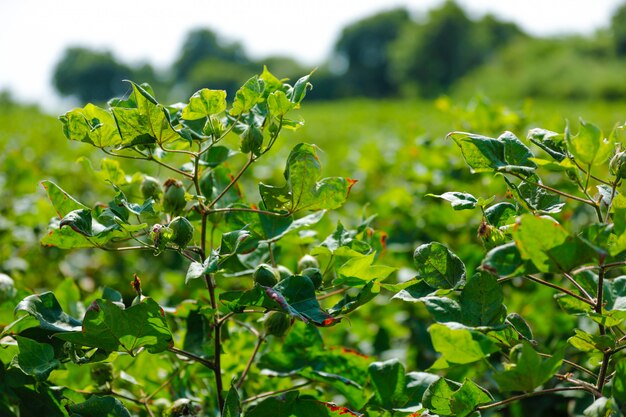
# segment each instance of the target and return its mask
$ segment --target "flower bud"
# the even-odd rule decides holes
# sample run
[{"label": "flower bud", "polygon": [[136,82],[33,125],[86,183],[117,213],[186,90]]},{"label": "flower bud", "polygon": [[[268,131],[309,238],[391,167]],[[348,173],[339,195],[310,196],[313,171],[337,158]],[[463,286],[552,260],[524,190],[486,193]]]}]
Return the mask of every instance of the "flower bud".
[{"label": "flower bud", "polygon": [[323,276],[319,268],[307,268],[302,271],[301,272],[302,276],[306,276],[307,277],[311,280],[313,284],[315,289],[318,289],[322,284],[323,280]]},{"label": "flower bud", "polygon": [[162,192],[161,184],[157,179],[150,176],[145,176],[140,186],[140,190],[145,200],[152,198],[157,201]]},{"label": "flower bud", "polygon": [[260,285],[268,287],[272,287],[277,284],[279,276],[278,272],[272,266],[265,264],[258,265],[253,274],[253,278],[255,282]]},{"label": "flower bud", "polygon": [[181,249],[186,247],[189,242],[193,239],[194,229],[190,222],[184,217],[177,217],[172,220],[168,226],[171,229],[173,233],[171,240],[172,244],[173,243]]},{"label": "flower bud", "polygon": [[298,261],[297,268],[300,273],[304,270],[308,268],[319,268],[319,263],[316,258],[312,256],[307,254],[308,255],[305,255]]},{"label": "flower bud", "polygon": [[284,313],[276,311],[271,311],[268,316],[264,322],[264,327],[266,335],[272,335],[278,337],[284,336],[291,326],[292,322],[288,315]]},{"label": "flower bud", "polygon": [[163,207],[164,211],[171,214],[175,214],[183,210],[186,204],[185,195],[185,190],[182,182],[174,179],[168,179],[164,184]]},{"label": "flower bud", "polygon": [[113,373],[114,369],[112,364],[107,362],[101,362],[93,365],[90,370],[90,374],[92,379],[96,385],[100,386],[104,385],[113,381],[114,377]]},{"label": "flower bud", "polygon": [[619,179],[626,177],[626,150],[621,152],[617,152],[610,161],[609,168],[610,173]]}]

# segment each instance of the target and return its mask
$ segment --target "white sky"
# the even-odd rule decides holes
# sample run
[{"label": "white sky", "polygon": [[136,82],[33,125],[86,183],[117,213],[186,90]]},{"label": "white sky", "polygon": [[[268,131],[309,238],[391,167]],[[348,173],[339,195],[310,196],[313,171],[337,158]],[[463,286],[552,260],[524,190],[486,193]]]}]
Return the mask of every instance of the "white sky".
[{"label": "white sky", "polygon": [[[162,69],[174,61],[188,31],[197,27],[209,27],[225,38],[241,42],[250,56],[258,58],[274,54],[290,55],[308,65],[315,66],[327,57],[342,28],[347,24],[380,10],[404,5],[419,16],[444,0],[185,0],[177,2],[158,0],[110,0],[102,1],[80,0],[0,0],[0,90],[9,89],[17,98],[40,103],[49,108],[58,102],[50,82],[53,67],[69,44],[111,49],[119,59],[129,63],[148,61]],[[625,0],[457,0],[470,15],[477,16],[490,12],[504,19],[513,21],[532,34],[590,33],[608,25],[612,11]]]}]

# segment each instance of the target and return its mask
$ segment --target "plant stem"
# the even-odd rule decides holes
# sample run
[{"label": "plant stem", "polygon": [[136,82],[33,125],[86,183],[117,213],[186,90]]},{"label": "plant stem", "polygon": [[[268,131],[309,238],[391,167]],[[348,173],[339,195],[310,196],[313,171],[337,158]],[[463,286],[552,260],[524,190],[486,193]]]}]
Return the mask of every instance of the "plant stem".
[{"label": "plant stem", "polygon": [[211,209],[226,193],[233,186],[234,186],[243,174],[255,160],[253,153],[250,153],[250,156],[248,160],[241,169],[238,173],[222,191],[207,207],[207,209]]},{"label": "plant stem", "polygon": [[526,275],[525,277],[530,280],[541,284],[555,289],[573,297],[590,305],[595,306],[594,302],[571,291],[567,289],[551,283],[547,281],[534,277],[530,275]]},{"label": "plant stem", "polygon": [[611,357],[614,352],[612,351],[608,351],[603,353],[603,357],[602,362],[598,376],[597,382],[596,386],[598,391],[602,392],[604,385],[606,381],[606,375],[608,367],[609,362]]},{"label": "plant stem", "polygon": [[311,381],[307,381],[293,386],[289,388],[262,393],[252,397],[250,397],[241,401],[241,403],[247,403],[252,402],[258,399],[279,394],[301,388],[311,383]]},{"label": "plant stem", "polygon": [[590,388],[581,386],[577,386],[575,387],[564,387],[545,389],[540,391],[536,391],[508,398],[504,400],[476,407],[475,410],[478,411],[488,410],[489,409],[506,405],[513,402],[537,396],[553,393],[567,391],[571,391],[582,390],[590,392]]},{"label": "plant stem", "polygon": [[545,189],[554,193],[570,199],[578,201],[582,203],[590,205],[593,207],[597,206],[594,201],[575,196],[557,189],[551,187],[543,184],[534,182],[527,179],[519,175],[513,174],[512,175],[525,182],[531,185]]},{"label": "plant stem", "polygon": [[[220,330],[221,328],[220,317],[215,295],[215,283],[211,274],[205,274],[205,282],[209,292],[211,308],[215,311],[213,326],[214,332],[213,336],[214,342],[214,351],[215,356],[213,369],[215,376],[216,389],[219,409],[223,411],[224,405],[223,388],[221,370],[221,334]],[[202,262],[204,262],[206,258],[206,244],[207,222],[207,214],[203,212],[201,220],[201,254]]]},{"label": "plant stem", "polygon": [[176,348],[172,346],[168,348],[168,352],[169,351],[175,354],[186,357],[201,364],[210,369],[215,370],[215,364],[211,361],[201,357],[195,354]]},{"label": "plant stem", "polygon": [[250,212],[259,214],[268,215],[279,217],[285,217],[289,216],[289,212],[280,213],[264,210],[255,209],[251,208],[239,207],[228,207],[224,208],[211,209],[207,213],[232,212]]},{"label": "plant stem", "polygon": [[574,279],[571,275],[563,271],[563,275],[586,297],[591,301],[594,302],[594,298]]},{"label": "plant stem", "polygon": [[240,389],[243,383],[245,378],[247,375],[256,356],[261,346],[265,339],[263,336],[259,336],[261,337],[258,337],[257,342],[253,351],[239,380],[236,385],[236,389]]},{"label": "plant stem", "polygon": [[317,300],[323,300],[327,298],[329,298],[335,295],[340,294],[348,290],[347,286],[346,288],[341,288],[337,290],[322,295],[317,297]]},{"label": "plant stem", "polygon": [[[563,363],[564,363],[570,366],[595,378],[597,378],[596,374],[590,370],[569,360],[563,359]],[[549,354],[541,353],[537,353],[541,356],[547,358],[552,358],[553,356]]]}]

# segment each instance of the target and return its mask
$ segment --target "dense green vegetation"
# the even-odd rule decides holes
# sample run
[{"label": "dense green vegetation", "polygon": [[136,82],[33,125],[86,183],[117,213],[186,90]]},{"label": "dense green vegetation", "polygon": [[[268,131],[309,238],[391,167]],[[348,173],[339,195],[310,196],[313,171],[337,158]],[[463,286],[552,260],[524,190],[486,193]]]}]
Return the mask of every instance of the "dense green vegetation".
[{"label": "dense green vegetation", "polygon": [[[522,101],[499,104],[480,96],[461,103],[444,97],[433,100],[378,101],[358,100],[299,104],[307,90],[307,77],[289,87],[265,72],[225,102],[221,93],[204,90],[179,107],[160,107],[151,89],[135,85],[130,98],[109,102],[108,111],[87,106],[67,113],[60,121],[3,97],[0,103],[0,189],[5,197],[0,204],[0,323],[0,415],[60,415],[215,415],[274,416],[280,406],[286,415],[340,415],[397,416],[430,414],[467,416],[477,409],[483,415],[618,415],[625,400],[623,356],[623,237],[622,156],[614,157],[614,142],[622,142],[621,131],[608,135],[626,111],[626,103]],[[577,125],[579,115],[595,122],[606,136],[589,124]],[[442,262],[448,266],[434,271],[427,266]],[[498,138],[506,129],[518,136]],[[181,180],[187,191],[180,194],[177,180]],[[566,119],[575,135],[566,133]],[[149,191],[153,177],[159,185]]]}]

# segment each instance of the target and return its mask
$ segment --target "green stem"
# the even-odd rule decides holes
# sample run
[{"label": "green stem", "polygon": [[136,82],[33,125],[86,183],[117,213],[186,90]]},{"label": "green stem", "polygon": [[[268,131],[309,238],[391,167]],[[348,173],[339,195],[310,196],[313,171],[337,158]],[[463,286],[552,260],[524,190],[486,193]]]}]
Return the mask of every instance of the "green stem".
[{"label": "green stem", "polygon": [[169,351],[173,353],[187,358],[199,363],[212,370],[215,370],[215,364],[211,361],[194,354],[190,352],[185,351],[172,346],[168,348],[168,352]]},{"label": "green stem", "polygon": [[594,302],[571,291],[567,289],[551,283],[547,281],[534,277],[530,275],[526,275],[525,277],[530,280],[538,283],[552,288],[562,292],[573,297],[590,305],[593,306],[596,304]]},{"label": "green stem", "polygon": [[[594,378],[598,378],[596,374],[590,370],[569,360],[563,359],[563,363],[568,365]],[[552,358],[553,356],[549,354],[541,353],[537,353],[541,356],[547,358]]]},{"label": "green stem", "polygon": [[245,378],[247,375],[256,356],[261,346],[265,339],[263,336],[259,336],[261,337],[258,337],[257,342],[253,351],[239,380],[236,385],[236,389],[240,389],[243,383]]},{"label": "green stem", "polygon": [[212,209],[208,210],[208,214],[212,213],[227,212],[225,213],[234,212],[250,212],[259,214],[268,215],[279,217],[285,217],[289,216],[289,212],[280,213],[257,209],[241,207],[228,207],[222,208]]},{"label": "green stem", "polygon": [[[214,340],[214,353],[215,357],[214,364],[214,372],[219,409],[222,410],[224,406],[223,387],[221,371],[221,325],[219,312],[215,294],[215,283],[212,274],[205,274],[205,282],[209,292],[211,308],[215,311],[213,326],[214,332],[213,338]],[[201,221],[201,253],[202,263],[206,258],[206,254],[207,214],[203,213]]]},{"label": "green stem", "polygon": [[295,385],[289,388],[278,390],[262,393],[252,397],[250,397],[241,401],[243,404],[255,401],[259,399],[295,390],[311,384],[311,381],[308,381]]},{"label": "green stem", "polygon": [[238,180],[240,179],[243,174],[255,160],[254,156],[251,152],[248,160],[241,169],[238,173],[222,191],[207,207],[207,209],[211,209],[230,189],[231,187],[235,185]]},{"label": "green stem", "polygon": [[[602,314],[602,310],[604,302],[603,297],[605,270],[603,256],[600,260],[599,266],[597,294],[597,299],[594,310],[598,314]],[[606,381],[606,375],[610,359],[613,352],[609,350],[603,353],[603,358],[598,376],[597,383],[596,384],[598,391],[602,392],[602,390]],[[599,323],[599,332],[602,336],[606,334],[606,327]]]},{"label": "green stem", "polygon": [[611,351],[603,352],[603,357],[596,385],[599,392],[602,392],[604,386],[606,381],[606,376],[611,356],[615,352]]},{"label": "green stem", "polygon": [[536,391],[508,398],[504,400],[476,407],[475,410],[478,411],[482,411],[506,405],[510,403],[529,398],[537,396],[560,392],[569,391],[591,391],[588,387],[577,386],[575,387],[564,387],[545,389],[540,391]]},{"label": "green stem", "polygon": [[557,189],[551,187],[543,184],[534,182],[527,179],[519,175],[513,174],[512,175],[525,182],[531,185],[542,188],[549,191],[567,198],[595,207],[597,205],[594,201],[575,196]]}]

